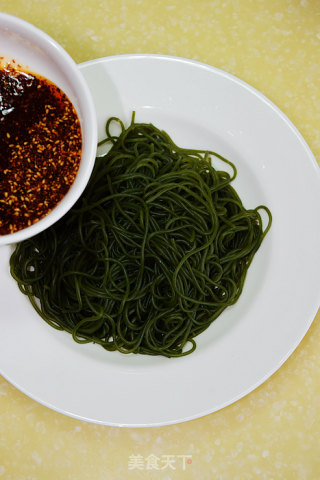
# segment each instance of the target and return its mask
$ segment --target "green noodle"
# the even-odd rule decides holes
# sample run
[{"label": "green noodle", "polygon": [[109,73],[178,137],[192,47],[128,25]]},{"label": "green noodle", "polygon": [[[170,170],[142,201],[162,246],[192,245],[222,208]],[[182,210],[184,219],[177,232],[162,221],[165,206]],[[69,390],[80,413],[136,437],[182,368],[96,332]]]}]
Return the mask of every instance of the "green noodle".
[{"label": "green noodle", "polygon": [[[130,126],[126,129],[120,120],[112,116],[106,124],[107,139],[112,146],[107,154],[97,158],[92,176],[82,197],[63,219],[42,233],[17,245],[10,259],[11,273],[38,313],[50,326],[70,333],[78,343],[95,342],[110,351],[177,357],[191,353],[196,347],[195,337],[205,330],[227,307],[235,303],[242,291],[248,268],[271,224],[271,213],[267,207],[259,206],[253,209],[245,209],[237,193],[230,184],[237,174],[233,164],[214,152],[178,148],[168,135],[151,124],[135,123],[133,116]],[[216,158],[223,161],[233,173],[215,169],[211,163]],[[269,223],[263,230],[261,209],[267,213]],[[119,135],[111,134],[110,129],[115,125],[121,126]]]}]

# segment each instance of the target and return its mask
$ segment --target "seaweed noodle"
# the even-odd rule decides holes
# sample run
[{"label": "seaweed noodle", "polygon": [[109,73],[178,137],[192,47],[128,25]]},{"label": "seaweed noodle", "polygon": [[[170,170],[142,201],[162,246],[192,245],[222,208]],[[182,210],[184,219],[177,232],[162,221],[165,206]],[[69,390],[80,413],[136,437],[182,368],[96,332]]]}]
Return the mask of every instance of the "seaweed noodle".
[{"label": "seaweed noodle", "polygon": [[[235,303],[242,291],[248,267],[271,225],[271,213],[266,206],[246,210],[230,182],[236,177],[235,165],[214,152],[179,148],[168,135],[151,124],[135,123],[134,114],[131,123],[127,129],[118,118],[111,117],[106,124],[107,141],[112,145],[109,152],[96,160],[95,168],[85,191],[74,207],[60,221],[44,232],[17,245],[10,259],[11,274],[43,319],[54,328],[69,332],[78,343],[95,342],[110,351],[177,357],[191,353],[196,347],[195,337],[205,330],[227,307]],[[232,174],[213,168],[212,163],[217,158],[225,162]],[[266,211],[268,218],[267,226],[263,228],[261,210]],[[119,135],[110,134],[115,124],[121,127]]]}]

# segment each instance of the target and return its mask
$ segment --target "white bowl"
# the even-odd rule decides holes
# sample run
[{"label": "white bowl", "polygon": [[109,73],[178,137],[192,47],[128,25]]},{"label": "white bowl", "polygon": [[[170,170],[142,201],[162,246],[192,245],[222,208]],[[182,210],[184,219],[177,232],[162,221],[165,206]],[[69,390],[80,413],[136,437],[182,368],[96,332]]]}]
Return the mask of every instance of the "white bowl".
[{"label": "white bowl", "polygon": [[0,236],[0,245],[9,244],[19,242],[37,234],[50,226],[62,217],[75,203],[83,191],[89,179],[95,161],[97,144],[97,125],[95,109],[91,95],[86,83],[76,64],[61,46],[49,36],[34,26],[16,17],[6,14],[0,13],[0,56],[9,61],[13,59],[18,63],[32,72],[45,77],[57,85],[68,97],[76,109],[80,122],[82,134],[82,155],[79,170],[75,180],[68,192],[53,210],[35,224],[14,233]]}]

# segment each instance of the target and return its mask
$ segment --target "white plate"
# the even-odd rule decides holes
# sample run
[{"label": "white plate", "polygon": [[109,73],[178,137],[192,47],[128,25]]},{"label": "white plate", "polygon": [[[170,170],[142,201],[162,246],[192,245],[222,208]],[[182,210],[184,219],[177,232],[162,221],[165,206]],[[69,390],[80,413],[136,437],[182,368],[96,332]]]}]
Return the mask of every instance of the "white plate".
[{"label": "white plate", "polygon": [[10,276],[8,269],[10,247],[2,247],[0,261],[0,302],[1,308],[0,373],[20,390],[39,402],[55,410],[74,417],[103,424],[137,427],[163,425],[184,421],[208,414],[230,404],[250,392],[277,370],[298,345],[312,322],[320,302],[319,276],[320,266],[320,179],[318,166],[310,150],[301,136],[284,114],[259,92],[236,78],[212,67],[188,60],[155,55],[125,55],[96,60],[79,66],[93,94],[97,112],[100,139],[104,136],[105,120],[114,114],[129,123],[132,110],[136,110],[136,121],[150,121],[164,129],[182,146],[214,149],[234,162],[239,170],[235,184],[247,208],[266,203],[274,215],[272,228],[251,265],[243,293],[237,304],[223,313],[197,340],[197,350],[189,356],[176,359],[128,355],[104,351],[100,346],[76,344],[69,334],[53,330],[37,316]]}]

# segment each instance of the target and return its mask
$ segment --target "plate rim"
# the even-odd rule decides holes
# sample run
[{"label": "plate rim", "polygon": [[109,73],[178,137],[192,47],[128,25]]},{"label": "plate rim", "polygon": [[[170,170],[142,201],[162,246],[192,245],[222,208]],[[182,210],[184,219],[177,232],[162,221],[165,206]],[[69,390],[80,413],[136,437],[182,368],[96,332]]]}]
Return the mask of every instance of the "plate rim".
[{"label": "plate rim", "polygon": [[255,87],[233,74],[222,69],[198,60],[172,55],[152,53],[126,53],[122,54],[118,54],[91,59],[77,64],[80,71],[98,64],[121,60],[125,61],[128,60],[157,60],[177,62],[184,64],[190,65],[214,72],[222,77],[226,78],[243,87],[248,91],[256,96],[270,107],[287,123],[290,128],[297,136],[308,152],[310,158],[316,169],[317,174],[320,179],[320,167],[312,150],[300,131],[286,114],[271,100],[263,93]]}]

